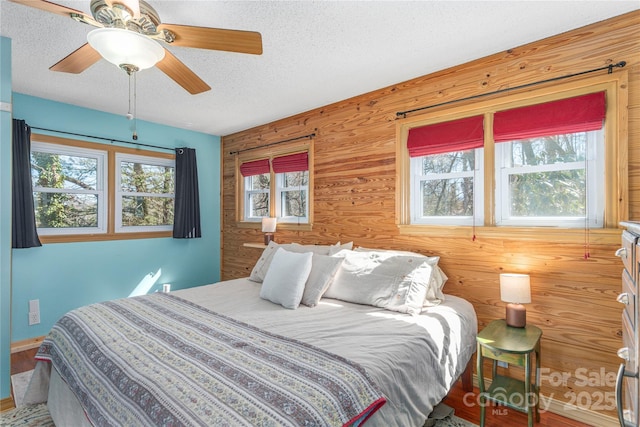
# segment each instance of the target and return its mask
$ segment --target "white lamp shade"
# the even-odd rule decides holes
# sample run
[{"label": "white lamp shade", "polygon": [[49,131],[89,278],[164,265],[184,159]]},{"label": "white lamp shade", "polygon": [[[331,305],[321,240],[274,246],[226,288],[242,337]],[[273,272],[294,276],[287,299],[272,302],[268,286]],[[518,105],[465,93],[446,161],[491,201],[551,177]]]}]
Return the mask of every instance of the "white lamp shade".
[{"label": "white lamp shade", "polygon": [[165,50],[160,44],[146,36],[133,31],[117,28],[99,28],[88,33],[87,38],[89,44],[106,60],[118,66],[125,64],[137,66],[140,70],[153,67],[156,63],[163,59],[165,55]]},{"label": "white lamp shade", "polygon": [[268,233],[272,233],[276,231],[276,225],[277,219],[275,218],[262,218],[262,232]]},{"label": "white lamp shade", "polygon": [[520,304],[531,303],[530,282],[530,275],[522,274],[504,273],[506,274],[500,274],[500,282],[501,300],[505,302]]}]

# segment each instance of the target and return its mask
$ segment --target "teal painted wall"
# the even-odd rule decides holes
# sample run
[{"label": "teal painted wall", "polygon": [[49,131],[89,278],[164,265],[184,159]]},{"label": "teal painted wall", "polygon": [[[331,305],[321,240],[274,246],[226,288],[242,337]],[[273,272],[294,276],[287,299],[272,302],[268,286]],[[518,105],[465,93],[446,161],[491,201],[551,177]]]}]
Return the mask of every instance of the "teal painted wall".
[{"label": "teal painted wall", "polygon": [[[39,248],[17,249],[12,251],[12,342],[46,334],[57,319],[70,309],[91,303],[129,296],[133,293],[155,292],[165,283],[171,283],[173,290],[217,282],[220,277],[220,137],[147,122],[139,121],[137,128],[139,138],[137,142],[171,148],[185,146],[197,149],[202,235],[201,239],[179,239],[165,238],[96,242],[46,244]],[[30,126],[131,141],[129,123],[124,116],[109,114],[21,94],[13,93],[13,118],[25,120]],[[33,299],[40,299],[41,324],[28,326],[28,302]],[[75,138],[67,135],[51,133],[56,136]],[[33,129],[32,133],[49,133]],[[101,142],[85,138],[81,138],[93,142]]]},{"label": "teal painted wall", "polygon": [[[11,179],[11,112],[0,108],[0,400],[10,397],[10,352],[11,332],[10,328],[11,310]],[[11,71],[11,40],[0,36],[0,102],[10,105],[12,80]]]}]

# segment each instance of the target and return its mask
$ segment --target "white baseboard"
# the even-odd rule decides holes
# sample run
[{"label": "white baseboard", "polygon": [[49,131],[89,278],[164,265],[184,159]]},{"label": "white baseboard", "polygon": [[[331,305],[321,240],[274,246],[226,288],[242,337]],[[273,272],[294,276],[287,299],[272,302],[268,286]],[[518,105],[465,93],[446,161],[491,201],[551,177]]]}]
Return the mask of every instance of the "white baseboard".
[{"label": "white baseboard", "polygon": [[[610,416],[594,411],[586,409],[552,398],[544,396],[544,400],[548,411],[562,416],[591,426],[604,427],[621,427],[616,417]],[[477,374],[473,374],[473,380],[474,386],[478,387],[478,381]],[[491,379],[485,377],[485,384],[487,388],[491,383]]]}]

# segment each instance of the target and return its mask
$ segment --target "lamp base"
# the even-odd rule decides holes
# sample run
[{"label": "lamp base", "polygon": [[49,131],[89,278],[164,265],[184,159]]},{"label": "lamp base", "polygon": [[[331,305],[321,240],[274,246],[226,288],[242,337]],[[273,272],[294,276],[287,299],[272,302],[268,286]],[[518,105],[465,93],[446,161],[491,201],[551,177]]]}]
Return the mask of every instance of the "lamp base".
[{"label": "lamp base", "polygon": [[270,242],[273,241],[273,233],[265,233],[264,236],[264,243],[265,245],[269,245]]},{"label": "lamp base", "polygon": [[524,328],[526,325],[526,308],[521,304],[515,304],[509,303],[506,307],[506,324],[511,327]]}]

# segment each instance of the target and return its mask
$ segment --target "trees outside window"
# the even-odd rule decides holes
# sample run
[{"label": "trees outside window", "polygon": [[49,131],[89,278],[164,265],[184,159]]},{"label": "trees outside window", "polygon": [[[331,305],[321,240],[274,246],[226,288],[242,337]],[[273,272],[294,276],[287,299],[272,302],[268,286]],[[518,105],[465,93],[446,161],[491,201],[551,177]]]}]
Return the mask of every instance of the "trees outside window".
[{"label": "trees outside window", "polygon": [[481,169],[483,149],[475,149],[458,151],[415,157],[411,159],[412,175],[412,194],[413,199],[412,222],[418,224],[458,224],[471,225],[474,220],[478,221],[482,216],[482,173]]},{"label": "trees outside window", "polygon": [[238,197],[237,218],[240,223],[254,223],[261,222],[262,218],[275,217],[278,223],[291,227],[310,226],[310,213],[312,201],[312,171],[311,151],[309,147],[310,142],[306,142],[304,146],[291,147],[280,151],[264,150],[256,152],[245,158],[238,159],[237,167],[238,181]]},{"label": "trees outside window", "polygon": [[143,156],[137,156],[118,154],[116,160],[118,173],[116,199],[117,210],[116,215],[116,231],[140,231],[144,229],[165,230],[172,229],[174,213],[174,183],[175,177],[173,160],[155,158]]},{"label": "trees outside window", "polygon": [[171,236],[174,216],[175,172],[175,155],[41,135],[32,135],[31,154],[31,172],[37,231],[44,243],[97,240],[109,240]]},{"label": "trees outside window", "polygon": [[250,220],[260,219],[263,217],[269,217],[270,199],[270,188],[271,178],[269,173],[262,174],[244,177],[245,185],[245,219]]},{"label": "trees outside window", "polygon": [[33,142],[31,153],[31,171],[36,221],[39,234],[101,233],[106,231],[106,199],[105,195],[106,181],[105,165],[107,152],[96,150],[68,147],[45,143]]},{"label": "trees outside window", "polygon": [[471,109],[464,116],[458,111],[452,115],[440,114],[435,118],[425,119],[423,125],[402,124],[400,128],[404,150],[398,151],[400,176],[398,196],[400,225],[464,225],[581,228],[603,228],[605,224],[605,203],[614,201],[614,194],[606,191],[607,182],[618,182],[605,175],[606,157],[610,168],[616,160],[612,144],[605,145],[605,136],[615,126],[615,122],[607,129],[607,101],[614,102],[613,90],[598,88],[585,92],[541,101],[504,103],[494,107]]},{"label": "trees outside window", "polygon": [[498,225],[541,225],[547,224],[582,227],[586,220],[591,227],[602,226],[603,217],[604,171],[604,140],[602,130],[542,137],[496,144],[496,157],[498,166],[496,172],[496,193],[497,217],[496,221]]},{"label": "trees outside window", "polygon": [[277,195],[278,205],[276,208],[277,212],[277,216],[281,222],[307,222],[308,212],[308,171],[301,171],[299,172],[289,172],[276,174],[277,186]]}]

